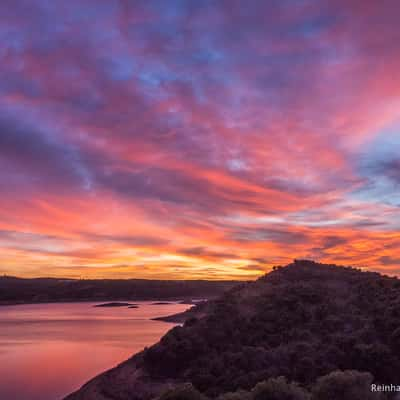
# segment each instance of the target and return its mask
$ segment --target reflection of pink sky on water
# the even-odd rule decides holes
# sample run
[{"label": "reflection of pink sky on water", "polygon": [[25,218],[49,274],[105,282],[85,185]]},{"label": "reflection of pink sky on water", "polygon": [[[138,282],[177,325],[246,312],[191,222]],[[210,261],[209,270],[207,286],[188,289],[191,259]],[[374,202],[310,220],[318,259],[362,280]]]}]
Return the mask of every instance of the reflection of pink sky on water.
[{"label": "reflection of pink sky on water", "polygon": [[185,310],[189,306],[180,304],[162,305],[152,305],[148,303],[140,303],[139,309],[117,308],[93,308],[91,303],[76,303],[72,304],[52,304],[0,307],[0,398],[10,400],[57,400],[79,387],[88,380],[99,373],[114,366],[147,346],[156,342],[173,325],[148,319],[158,316],[171,314]]}]

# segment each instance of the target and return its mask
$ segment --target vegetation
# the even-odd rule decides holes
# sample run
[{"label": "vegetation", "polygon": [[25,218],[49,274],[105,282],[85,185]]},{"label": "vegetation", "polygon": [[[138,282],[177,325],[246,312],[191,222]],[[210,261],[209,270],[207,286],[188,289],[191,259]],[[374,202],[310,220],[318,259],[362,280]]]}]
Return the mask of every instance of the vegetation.
[{"label": "vegetation", "polygon": [[160,396],[158,400],[207,400],[207,398],[203,395],[190,384],[186,384],[172,389],[165,392]]},{"label": "vegetation", "polygon": [[299,260],[285,267],[276,268],[270,273],[254,282],[242,284],[228,291],[220,298],[198,305],[185,314],[187,318],[185,323],[172,329],[156,344],[112,370],[95,379],[75,394],[70,395],[67,400],[92,400],[91,393],[101,393],[102,399],[125,400],[204,400],[208,399],[225,400],[372,400],[395,399],[394,394],[371,392],[371,383],[400,385],[400,283],[398,279],[350,268],[319,264],[309,261]]},{"label": "vegetation", "polygon": [[[372,375],[364,372],[351,371],[336,371],[318,379],[311,392],[301,387],[296,383],[288,383],[285,377],[270,378],[266,381],[260,382],[250,391],[239,390],[235,392],[229,392],[218,397],[218,400],[378,400],[383,398],[380,393],[371,392]],[[184,385],[181,387],[177,387],[164,393],[159,400],[206,400],[208,399],[191,385]]]},{"label": "vegetation", "polygon": [[335,371],[327,375],[318,379],[312,391],[313,399],[318,400],[336,400],[334,399],[349,400],[359,399],[368,400],[372,400],[381,398],[379,394],[371,391],[371,385],[373,381],[373,376],[369,373],[361,373],[357,371]]},{"label": "vegetation", "polygon": [[119,300],[152,300],[156,299],[165,300],[201,298],[212,298],[237,285],[237,281],[205,281],[201,280],[183,281],[165,281],[134,279],[123,280],[101,279],[94,280],[82,279],[78,280],[70,279],[39,278],[35,279],[24,279],[4,276],[0,278],[0,304],[30,303],[37,302],[84,301]]},{"label": "vegetation", "polygon": [[191,382],[196,390],[209,397],[221,396],[223,400],[233,400],[247,398],[251,400],[298,399],[335,399],[349,400],[378,398],[370,390],[371,382],[400,384],[400,280],[369,272],[362,272],[357,269],[318,264],[310,261],[297,261],[284,268],[278,268],[253,283],[244,284],[231,290],[219,299],[207,304],[207,311],[202,318],[191,318],[183,326],[174,328],[155,345],[145,351],[141,358],[142,367],[155,379],[173,379]]}]

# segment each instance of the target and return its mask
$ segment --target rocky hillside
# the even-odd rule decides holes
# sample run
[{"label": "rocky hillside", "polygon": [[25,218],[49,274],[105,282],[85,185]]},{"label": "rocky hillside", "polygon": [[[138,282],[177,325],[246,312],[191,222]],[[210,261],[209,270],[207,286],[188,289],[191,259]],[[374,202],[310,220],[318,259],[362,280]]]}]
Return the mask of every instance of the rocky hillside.
[{"label": "rocky hillside", "polygon": [[387,398],[371,391],[371,384],[400,384],[400,280],[360,270],[299,260],[285,267],[280,267],[254,282],[240,285],[227,292],[220,298],[198,306],[192,311],[183,326],[173,328],[156,344],[117,367],[94,379],[77,392],[67,397],[68,400],[149,400],[160,396],[164,399],[201,399],[205,398],[287,400],[315,399],[320,400],[355,400]]}]

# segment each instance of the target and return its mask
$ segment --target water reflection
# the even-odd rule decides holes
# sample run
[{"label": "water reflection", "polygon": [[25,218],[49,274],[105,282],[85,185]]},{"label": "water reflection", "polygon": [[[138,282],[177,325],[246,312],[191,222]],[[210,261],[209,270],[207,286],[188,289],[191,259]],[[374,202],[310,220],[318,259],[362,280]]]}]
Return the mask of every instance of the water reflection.
[{"label": "water reflection", "polygon": [[180,304],[155,305],[150,302],[136,302],[140,308],[93,308],[94,303],[76,303],[25,305],[0,307],[0,399],[11,400],[57,400],[76,389],[93,376],[117,364],[156,341],[171,328],[171,324],[149,320],[152,318],[184,311],[189,306]]}]

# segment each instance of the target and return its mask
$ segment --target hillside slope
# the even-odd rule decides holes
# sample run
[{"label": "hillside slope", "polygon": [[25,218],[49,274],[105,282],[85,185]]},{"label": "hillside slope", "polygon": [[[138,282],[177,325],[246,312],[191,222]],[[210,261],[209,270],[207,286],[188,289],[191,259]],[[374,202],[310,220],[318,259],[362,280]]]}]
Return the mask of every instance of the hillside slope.
[{"label": "hillside slope", "polygon": [[[69,396],[67,400],[146,400],[156,397],[167,389],[189,381],[197,391],[212,398],[228,392],[251,389],[260,382],[282,375],[289,382],[297,382],[306,390],[312,390],[319,378],[337,370],[355,370],[368,372],[373,375],[363,374],[368,382],[400,384],[400,280],[369,272],[362,272],[356,269],[319,264],[309,261],[297,261],[285,267],[278,268],[255,282],[244,284],[232,289],[216,300],[200,305],[182,327],[174,327],[158,343],[112,370],[94,379],[77,392]],[[351,395],[350,400],[367,399],[366,395],[361,396]],[[275,398],[296,399],[290,396]]]}]

